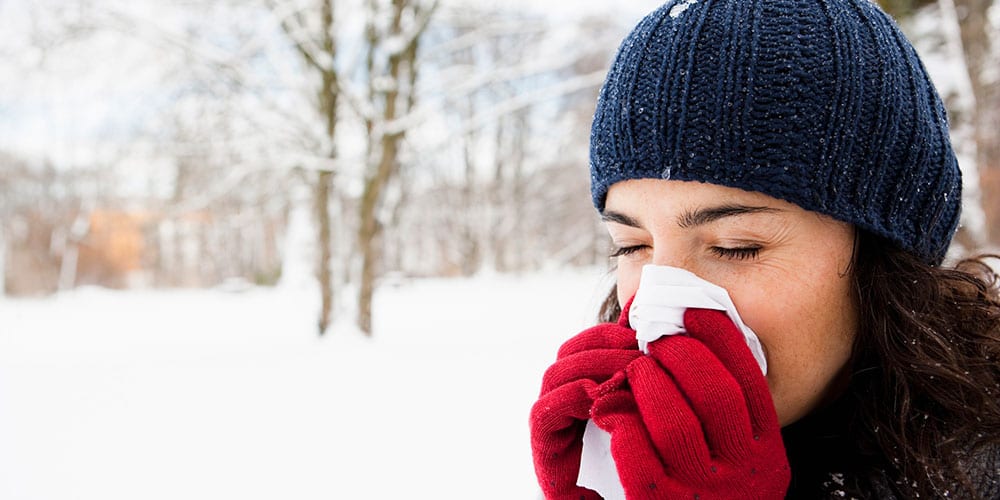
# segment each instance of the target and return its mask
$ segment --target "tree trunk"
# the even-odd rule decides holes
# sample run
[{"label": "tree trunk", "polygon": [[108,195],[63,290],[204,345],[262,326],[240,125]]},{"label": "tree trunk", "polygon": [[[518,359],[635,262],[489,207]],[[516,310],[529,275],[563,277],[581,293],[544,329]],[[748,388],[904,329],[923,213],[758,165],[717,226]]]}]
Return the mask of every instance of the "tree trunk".
[{"label": "tree trunk", "polygon": [[5,236],[5,232],[3,224],[0,224],[0,299],[3,299],[6,295],[6,256],[7,244]]},{"label": "tree trunk", "polygon": [[1000,142],[996,137],[998,108],[998,86],[988,84],[984,75],[988,70],[993,69],[1000,63],[990,51],[989,24],[988,12],[994,0],[954,0],[955,5],[960,14],[957,19],[960,27],[961,39],[973,91],[977,104],[977,142],[979,153],[979,166],[985,167],[1000,161]]},{"label": "tree trunk", "polygon": [[[1000,65],[1000,61],[991,53],[990,46],[988,12],[993,0],[954,0],[955,16],[959,26],[961,45],[975,102],[970,121],[974,127],[975,161],[978,168],[976,184],[981,187],[983,200],[1000,199],[1000,186],[990,184],[984,181],[997,177],[985,175],[988,170],[1000,168],[1000,139],[997,135],[997,131],[1000,127],[1000,85],[987,84],[986,72]],[[994,228],[1000,227],[1000,213],[988,209],[989,205],[980,202],[977,206],[985,209],[984,219],[982,235],[978,235],[977,243],[981,244],[991,240],[991,232],[1000,235]]]},{"label": "tree trunk", "polygon": [[325,333],[332,320],[333,298],[333,279],[331,270],[332,250],[331,219],[329,211],[329,206],[331,194],[332,172],[326,171],[320,171],[317,177],[314,196],[315,202],[316,217],[318,228],[318,238],[319,256],[317,264],[317,275],[321,291],[321,308],[318,323],[318,329],[320,336]]},{"label": "tree trunk", "polygon": [[[966,40],[972,38],[966,32],[967,28],[960,19],[955,0],[938,0],[942,29],[945,35],[949,58],[961,62],[957,76],[959,98],[955,104],[957,115],[952,121],[952,136],[965,136],[969,139],[954,142],[955,152],[959,156],[963,173],[963,208],[960,229],[956,238],[969,253],[978,253],[988,242],[988,225],[983,207],[980,185],[980,145],[984,143],[979,115],[985,114],[980,98],[982,91],[977,89],[979,70],[975,61],[982,58],[982,54],[975,54],[982,48],[970,50]],[[977,26],[985,38],[984,25],[980,22]]]},{"label": "tree trunk", "polygon": [[[337,158],[336,141],[336,128],[338,116],[339,77],[335,64],[337,57],[337,47],[334,30],[334,0],[320,0],[318,47],[303,41],[299,33],[310,28],[307,19],[315,14],[299,11],[281,20],[282,28],[292,41],[308,67],[319,75],[321,83],[317,93],[317,107],[325,122],[325,134],[329,147],[327,154],[330,164],[324,167],[317,173],[312,191],[317,225],[318,260],[316,264],[316,272],[321,290],[321,309],[318,321],[319,334],[323,335],[331,323],[334,306],[335,282],[332,270],[333,248],[333,221],[329,210],[335,194],[335,172],[332,165]],[[275,2],[270,2],[272,11],[280,10]]]},{"label": "tree trunk", "polygon": [[[324,169],[318,173],[315,194],[315,205],[317,214],[319,257],[317,269],[318,278],[321,289],[321,309],[318,324],[319,334],[323,335],[331,323],[334,304],[334,284],[331,267],[332,263],[332,222],[329,210],[332,194],[334,175],[332,170]],[[337,156],[335,144],[337,119],[338,85],[338,76],[334,68],[316,64],[322,75],[322,84],[318,98],[322,114],[326,121],[326,134],[330,144],[328,156],[332,162]],[[321,10],[322,40],[322,51],[329,56],[331,61],[335,60],[337,51],[333,31],[333,0],[324,0]]]},{"label": "tree trunk", "polygon": [[[432,10],[424,12],[407,0],[392,0],[388,32],[382,34],[385,40],[403,36],[402,18],[405,10],[412,9],[415,19],[420,19],[422,14],[426,14],[418,30],[400,51],[388,53],[385,71],[375,71],[374,55],[376,46],[383,39],[375,32],[376,2],[368,2],[370,16],[366,34],[369,45],[366,60],[369,82],[369,100],[381,111],[378,118],[381,128],[374,127],[374,122],[370,120],[366,123],[369,143],[369,170],[366,176],[359,208],[358,247],[361,258],[361,271],[359,288],[357,324],[360,330],[368,336],[372,336],[372,301],[383,252],[381,235],[383,227],[377,219],[386,189],[399,169],[399,146],[405,134],[405,130],[387,130],[399,118],[412,110],[415,104],[416,60],[418,41]],[[390,84],[376,86],[375,79],[381,77]],[[405,89],[405,93],[401,95],[401,89]]]},{"label": "tree trunk", "polygon": [[[377,276],[379,271],[376,267],[381,260],[382,253],[381,242],[382,227],[377,218],[377,212],[385,189],[393,174],[397,169],[397,160],[399,135],[394,134],[382,136],[380,161],[373,175],[369,176],[366,180],[360,206],[360,220],[358,237],[359,247],[362,259],[358,306],[358,326],[365,334],[370,336],[372,332],[372,300]],[[387,102],[386,114],[395,116],[395,98]]]},{"label": "tree trunk", "polygon": [[[463,151],[463,157],[465,165],[464,174],[464,184],[461,191],[462,203],[460,214],[459,232],[461,253],[461,271],[463,276],[472,276],[481,266],[480,235],[482,231],[480,226],[482,205],[476,202],[476,186],[477,180],[476,163],[473,150],[476,146],[476,135],[474,131],[470,131],[465,135]],[[474,109],[474,104],[470,98],[469,110]],[[474,114],[470,110],[470,116]]]},{"label": "tree trunk", "polygon": [[506,122],[505,117],[501,117],[496,120],[496,128],[493,140],[495,149],[493,171],[493,181],[488,191],[489,205],[492,211],[488,219],[494,226],[488,235],[493,268],[496,272],[504,273],[510,270],[508,263],[508,240],[509,232],[504,230],[511,216],[507,211],[510,207],[508,200],[509,186],[506,171],[508,156],[499,153],[508,149],[505,142]]},{"label": "tree trunk", "polygon": [[58,283],[58,291],[64,291],[76,287],[78,268],[79,244],[86,236],[89,231],[89,219],[91,211],[88,203],[83,203],[69,229],[62,235],[63,240],[59,246],[62,248],[62,253]]}]

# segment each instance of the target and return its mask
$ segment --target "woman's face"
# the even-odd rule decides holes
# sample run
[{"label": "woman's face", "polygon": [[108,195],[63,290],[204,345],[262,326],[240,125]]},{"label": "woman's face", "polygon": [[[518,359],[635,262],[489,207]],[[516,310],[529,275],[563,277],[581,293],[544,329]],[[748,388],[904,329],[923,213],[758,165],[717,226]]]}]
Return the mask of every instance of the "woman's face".
[{"label": "woman's face", "polygon": [[787,425],[806,415],[837,390],[837,383],[849,356],[858,321],[849,273],[854,237],[852,226],[766,195],[703,183],[653,179],[641,179],[618,182],[609,189],[603,218],[616,248],[618,300],[623,305],[638,289],[642,265],[651,264],[680,267],[728,290],[743,320],[760,337],[768,362],[767,378],[781,425]]}]

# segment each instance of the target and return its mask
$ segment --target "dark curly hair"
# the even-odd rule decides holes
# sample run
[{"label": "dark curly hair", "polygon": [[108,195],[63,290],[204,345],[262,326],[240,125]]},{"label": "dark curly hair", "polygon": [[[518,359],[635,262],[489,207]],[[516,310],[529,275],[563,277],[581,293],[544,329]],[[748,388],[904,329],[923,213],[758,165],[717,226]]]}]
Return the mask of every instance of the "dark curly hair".
[{"label": "dark curly hair", "polygon": [[[969,474],[983,456],[1000,450],[1000,300],[997,275],[985,261],[996,256],[985,256],[963,260],[953,267],[932,266],[879,237],[859,229],[851,271],[858,302],[859,323],[849,364],[851,378],[841,398],[849,410],[851,437],[862,456],[868,457],[853,486],[861,496],[887,488],[899,498],[982,498],[977,480]],[[615,321],[620,313],[615,287],[599,310],[600,321]]]}]

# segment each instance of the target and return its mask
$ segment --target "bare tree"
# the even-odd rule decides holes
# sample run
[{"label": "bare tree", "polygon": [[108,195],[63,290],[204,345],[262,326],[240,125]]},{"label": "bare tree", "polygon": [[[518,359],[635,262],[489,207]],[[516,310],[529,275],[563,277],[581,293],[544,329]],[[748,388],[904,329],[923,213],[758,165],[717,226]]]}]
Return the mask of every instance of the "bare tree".
[{"label": "bare tree", "polygon": [[972,132],[971,143],[975,149],[969,153],[977,168],[974,173],[976,193],[975,207],[986,212],[980,215],[980,234],[972,235],[970,249],[977,250],[993,238],[993,245],[999,244],[994,238],[1000,238],[1000,131],[1000,77],[996,73],[1000,67],[1000,26],[991,26],[989,12],[995,0],[938,0],[941,12],[948,13],[942,21],[955,27],[949,30],[952,46],[957,46],[955,57],[964,57],[968,86],[967,91],[971,105],[970,116],[967,120]]},{"label": "bare tree", "polygon": [[[980,50],[970,51],[966,46],[971,37],[959,17],[955,0],[938,0],[936,7],[940,13],[940,28],[943,33],[945,52],[955,66],[955,95],[950,99],[951,133],[956,153],[959,157],[964,179],[962,222],[956,238],[968,252],[975,252],[989,244],[988,227],[981,192],[981,170],[984,164],[979,150],[987,147],[982,127],[983,118],[991,113],[987,110],[981,110],[977,103],[983,96],[982,84],[976,84],[980,79],[976,59],[981,57]],[[987,32],[981,31],[984,38]]]},{"label": "bare tree", "polygon": [[341,78],[336,65],[338,47],[335,30],[336,18],[335,0],[319,0],[318,11],[318,25],[310,32],[310,19],[316,13],[301,9],[285,13],[287,6],[270,0],[269,4],[273,12],[280,18],[283,30],[305,62],[308,69],[319,77],[320,84],[317,90],[315,103],[324,123],[325,141],[328,146],[327,156],[330,160],[329,167],[316,169],[313,190],[313,199],[316,222],[318,227],[317,241],[318,245],[317,276],[321,290],[321,306],[318,327],[321,336],[331,324],[334,303],[334,282],[332,270],[333,250],[333,222],[330,212],[330,207],[333,197],[335,173],[331,167],[337,159],[336,139]]},{"label": "bare tree", "polygon": [[989,83],[989,72],[1000,63],[1000,47],[990,37],[991,28],[987,13],[994,0],[883,0],[879,2],[892,15],[901,20],[901,25],[921,52],[948,110],[952,142],[963,172],[963,209],[956,249],[969,253],[980,251],[990,243],[990,228],[997,226],[996,214],[1000,212],[1000,168],[995,168],[1000,139],[996,132],[1000,117],[1000,86]]},{"label": "bare tree", "polygon": [[359,207],[358,247],[361,260],[358,297],[358,327],[369,336],[372,331],[372,300],[383,252],[381,236],[384,230],[379,218],[386,189],[395,178],[399,170],[400,147],[407,130],[400,122],[413,111],[417,101],[416,84],[419,69],[417,57],[420,37],[426,31],[437,2],[427,3],[416,0],[392,0],[387,7],[374,0],[368,0],[366,4],[367,20],[365,33],[367,38],[366,67],[368,99],[371,109],[364,117],[368,138],[368,157]]},{"label": "bare tree", "polygon": [[[79,140],[64,149],[79,152],[79,165],[65,163],[66,156],[41,152],[42,160],[57,163],[59,172],[82,168],[94,172],[95,179],[114,179],[119,172],[127,182],[100,181],[101,190],[83,190],[78,204],[64,206],[72,220],[55,228],[51,245],[61,257],[57,272],[63,289],[81,282],[118,286],[128,281],[97,268],[108,263],[89,226],[95,217],[128,223],[135,236],[148,243],[141,263],[153,284],[211,285],[228,278],[244,278],[261,284],[276,280],[275,221],[285,209],[284,193],[291,162],[322,165],[306,155],[275,154],[280,145],[304,140],[302,114],[283,113],[278,94],[293,86],[277,85],[276,80],[292,71],[275,71],[274,62],[287,59],[275,42],[277,27],[260,23],[267,11],[259,5],[234,2],[164,4],[155,2],[81,1],[65,6],[50,2],[26,3],[17,8],[30,22],[11,23],[5,31],[12,38],[29,40],[27,49],[13,51],[0,62],[0,80],[15,74],[17,79],[0,81],[8,98],[37,81],[52,89],[51,95],[93,92],[81,98],[87,110],[106,108],[113,123],[77,128],[81,136],[100,128],[112,131],[110,136]],[[179,248],[186,241],[197,245],[190,272],[197,280],[178,279],[171,255],[192,254]],[[72,123],[74,103],[59,103],[55,96],[52,115]],[[5,70],[16,59],[24,60],[16,72]]]}]

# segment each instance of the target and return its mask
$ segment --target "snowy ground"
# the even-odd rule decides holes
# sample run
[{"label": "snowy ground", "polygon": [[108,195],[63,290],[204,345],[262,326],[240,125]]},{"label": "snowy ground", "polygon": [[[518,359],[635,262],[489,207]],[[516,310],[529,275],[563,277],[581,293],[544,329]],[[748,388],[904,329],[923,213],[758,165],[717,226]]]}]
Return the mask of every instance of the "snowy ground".
[{"label": "snowy ground", "polygon": [[0,299],[0,498],[13,500],[68,499],[385,499],[392,498],[491,499],[537,499],[528,443],[527,416],[542,374],[562,340],[589,324],[603,289],[601,271],[532,276],[420,281],[381,289],[376,298],[376,336],[369,341],[347,327],[336,327],[325,339],[315,336],[315,296],[304,291],[256,289],[240,293],[221,291],[163,291],[117,292],[89,288],[48,299]]}]

